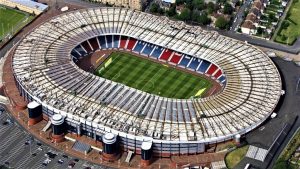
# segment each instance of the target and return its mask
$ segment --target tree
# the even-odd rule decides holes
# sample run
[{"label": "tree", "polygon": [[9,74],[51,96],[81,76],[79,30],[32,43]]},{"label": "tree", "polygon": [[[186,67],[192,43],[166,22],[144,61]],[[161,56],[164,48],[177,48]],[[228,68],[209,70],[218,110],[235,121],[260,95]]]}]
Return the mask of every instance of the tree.
[{"label": "tree", "polygon": [[185,3],[185,0],[176,0],[176,5],[180,5]]},{"label": "tree", "polygon": [[159,6],[157,3],[152,3],[150,7],[150,12],[153,13],[157,13],[160,7]]},{"label": "tree", "polygon": [[197,22],[202,25],[207,25],[211,23],[211,19],[208,17],[207,13],[204,12],[200,14],[197,18]]},{"label": "tree", "polygon": [[264,29],[260,27],[259,27],[257,29],[257,34],[261,35],[262,33],[263,35]]},{"label": "tree", "polygon": [[192,3],[192,8],[194,9],[203,10],[205,8],[205,4],[203,0],[193,0]]},{"label": "tree", "polygon": [[233,10],[233,8],[229,3],[225,3],[224,7],[223,11],[224,9],[224,14],[232,14]]},{"label": "tree", "polygon": [[191,17],[191,13],[190,9],[186,8],[184,8],[181,12],[181,13],[178,17],[178,19],[185,21],[191,20],[190,19]]},{"label": "tree", "polygon": [[285,20],[282,22],[282,29],[287,29],[288,28],[290,24],[289,21]]},{"label": "tree", "polygon": [[269,18],[271,22],[275,22],[277,20],[275,14],[274,13],[270,13],[269,16]]},{"label": "tree", "polygon": [[291,14],[290,10],[289,10],[286,15],[286,18],[288,18],[292,15]]},{"label": "tree", "polygon": [[170,17],[175,16],[177,14],[176,11],[176,7],[177,6],[173,5],[168,9],[170,10],[166,11],[167,15]]},{"label": "tree", "polygon": [[207,5],[207,10],[208,14],[212,14],[215,10],[215,4],[213,2],[209,2]]},{"label": "tree", "polygon": [[222,16],[220,17],[218,17],[215,23],[215,26],[220,29],[226,29],[228,26],[229,22]]},{"label": "tree", "polygon": [[197,22],[198,18],[200,15],[200,11],[199,11],[195,9],[195,10],[192,11],[192,13],[191,20],[195,22]]},{"label": "tree", "polygon": [[287,40],[287,36],[284,35],[284,33],[281,37],[282,42],[283,41],[286,41]]},{"label": "tree", "polygon": [[162,15],[166,12],[165,11],[163,8],[159,8],[157,12]]},{"label": "tree", "polygon": [[225,0],[217,0],[217,3],[222,4],[223,4],[227,1]]}]

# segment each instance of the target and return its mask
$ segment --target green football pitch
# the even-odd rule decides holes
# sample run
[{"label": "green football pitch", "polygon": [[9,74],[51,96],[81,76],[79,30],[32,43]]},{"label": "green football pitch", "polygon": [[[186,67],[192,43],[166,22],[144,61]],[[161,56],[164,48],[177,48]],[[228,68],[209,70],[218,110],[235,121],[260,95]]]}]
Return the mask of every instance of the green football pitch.
[{"label": "green football pitch", "polygon": [[[12,31],[15,32],[23,27],[26,23],[32,19],[32,16],[29,17],[28,14],[25,13],[17,10],[4,7],[0,5],[0,39],[3,39],[6,35]],[[27,18],[29,19],[26,19]]]},{"label": "green football pitch", "polygon": [[184,99],[194,97],[200,97],[204,95],[206,91],[210,89],[212,86],[211,82],[204,78],[181,71],[163,64],[158,63],[122,52],[113,52],[105,61],[105,62],[100,65],[95,72],[95,74],[101,77],[112,80],[143,91],[165,97],[172,98]]}]

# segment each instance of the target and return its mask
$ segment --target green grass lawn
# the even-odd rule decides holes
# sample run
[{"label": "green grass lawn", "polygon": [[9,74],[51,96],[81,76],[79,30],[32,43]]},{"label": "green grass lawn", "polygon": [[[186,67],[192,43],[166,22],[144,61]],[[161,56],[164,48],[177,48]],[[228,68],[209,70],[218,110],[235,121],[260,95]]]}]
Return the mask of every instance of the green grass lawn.
[{"label": "green grass lawn", "polygon": [[[17,30],[18,30],[33,18],[32,16],[29,17],[28,14],[25,13],[17,10],[4,7],[0,5],[0,39],[3,39],[12,29]],[[29,20],[25,21],[27,17],[28,17],[28,19]],[[23,22],[24,21],[26,22]]]},{"label": "green grass lawn", "polygon": [[245,146],[244,146],[240,148],[238,148],[229,153],[225,158],[226,163],[228,168],[230,169],[235,167],[244,157],[246,154],[248,150],[249,145]]},{"label": "green grass lawn", "polygon": [[212,84],[206,79],[169,67],[166,65],[161,64],[135,56],[125,53],[119,52],[115,52],[110,55],[110,57],[96,70],[95,74],[104,78],[109,79],[146,92],[170,98],[178,98],[183,99],[192,97],[200,97],[204,95],[206,91],[212,87]]},{"label": "green grass lawn", "polygon": [[285,28],[282,23],[280,30],[279,29],[278,33],[275,38],[275,41],[280,43],[292,45],[300,34],[300,4],[299,0],[293,0],[292,4],[285,19],[285,21],[289,22],[289,26]]},{"label": "green grass lawn", "polygon": [[299,169],[300,165],[297,166],[297,165],[290,163],[289,164],[289,160],[292,156],[292,155],[300,145],[300,130],[297,131],[297,132],[286,147],[284,149],[277,160],[274,166],[274,169],[279,169],[283,168],[288,169]]}]

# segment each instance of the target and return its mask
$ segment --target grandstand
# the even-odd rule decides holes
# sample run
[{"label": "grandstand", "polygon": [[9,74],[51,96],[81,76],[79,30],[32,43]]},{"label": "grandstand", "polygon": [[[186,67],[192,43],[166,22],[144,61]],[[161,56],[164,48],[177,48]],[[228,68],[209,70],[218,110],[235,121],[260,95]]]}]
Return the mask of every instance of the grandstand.
[{"label": "grandstand", "polygon": [[[33,100],[42,104],[44,114],[50,116],[58,113],[64,115],[69,131],[76,132],[80,128],[90,137],[101,140],[103,135],[109,132],[117,135],[121,145],[126,150],[139,151],[143,141],[151,138],[153,143],[153,152],[162,156],[173,154],[190,154],[201,153],[205,151],[205,145],[221,142],[232,139],[237,135],[242,135],[254,129],[267,119],[274,109],[281,95],[281,79],[275,65],[262,51],[248,44],[220,35],[216,32],[205,31],[199,27],[186,25],[181,22],[172,21],[166,18],[124,8],[94,8],[68,12],[53,18],[40,25],[21,40],[14,53],[12,66],[17,84],[21,94],[29,101]],[[177,99],[164,97],[144,92],[98,76],[80,69],[74,62],[97,50],[106,50],[108,49],[131,51],[142,56],[199,73],[214,79],[223,86],[222,92],[205,98]]]}]

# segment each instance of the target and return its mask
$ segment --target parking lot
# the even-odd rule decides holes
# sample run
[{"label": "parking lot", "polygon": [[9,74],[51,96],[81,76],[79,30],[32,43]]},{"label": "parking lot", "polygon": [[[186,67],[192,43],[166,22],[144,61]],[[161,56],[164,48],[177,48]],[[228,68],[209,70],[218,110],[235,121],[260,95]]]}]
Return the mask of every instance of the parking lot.
[{"label": "parking lot", "polygon": [[0,165],[5,166],[9,168],[22,169],[37,169],[41,168],[50,169],[70,168],[79,169],[89,168],[94,169],[105,169],[108,167],[99,166],[92,164],[88,162],[71,157],[68,156],[62,152],[58,152],[44,144],[33,138],[17,124],[11,119],[5,110],[0,106]]}]

